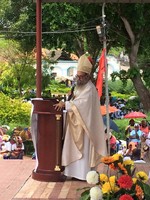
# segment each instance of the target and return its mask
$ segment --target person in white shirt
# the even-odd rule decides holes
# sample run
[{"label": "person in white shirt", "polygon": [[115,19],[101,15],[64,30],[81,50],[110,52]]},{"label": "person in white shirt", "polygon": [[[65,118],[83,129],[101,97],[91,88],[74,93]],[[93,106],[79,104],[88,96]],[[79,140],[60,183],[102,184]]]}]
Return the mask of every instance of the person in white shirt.
[{"label": "person in white shirt", "polygon": [[4,134],[2,138],[3,141],[1,145],[1,149],[0,153],[1,157],[5,159],[9,159],[10,154],[12,145],[11,146],[10,136],[5,134]]},{"label": "person in white shirt", "polygon": [[20,136],[16,136],[16,141],[13,145],[12,143],[12,149],[10,157],[10,159],[23,159],[24,151],[24,145],[21,137]]},{"label": "person in white shirt", "polygon": [[130,133],[129,138],[130,142],[133,142],[138,143],[136,144],[140,146],[141,141],[141,138],[143,134],[143,133],[140,129],[139,123],[138,125],[137,122],[134,126],[134,128]]}]

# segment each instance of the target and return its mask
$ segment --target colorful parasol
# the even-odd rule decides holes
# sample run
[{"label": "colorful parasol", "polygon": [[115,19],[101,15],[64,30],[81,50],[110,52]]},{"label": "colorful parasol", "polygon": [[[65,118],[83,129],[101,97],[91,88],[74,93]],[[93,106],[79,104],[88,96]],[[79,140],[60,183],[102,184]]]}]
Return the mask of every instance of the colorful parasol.
[{"label": "colorful parasol", "polygon": [[125,115],[124,118],[134,118],[132,119],[137,118],[146,118],[147,116],[147,115],[141,112],[132,112],[130,113]]},{"label": "colorful parasol", "polygon": [[[108,107],[109,113],[113,113],[119,110],[114,106],[110,106]],[[106,115],[107,112],[106,107],[105,105],[101,106],[100,107],[101,113],[102,115]]]}]

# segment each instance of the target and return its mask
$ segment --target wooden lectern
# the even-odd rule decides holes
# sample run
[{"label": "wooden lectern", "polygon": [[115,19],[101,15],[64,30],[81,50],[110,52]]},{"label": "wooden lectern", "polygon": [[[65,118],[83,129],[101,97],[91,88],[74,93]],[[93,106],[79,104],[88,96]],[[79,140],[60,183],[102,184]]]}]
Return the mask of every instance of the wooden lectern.
[{"label": "wooden lectern", "polygon": [[36,122],[34,122],[34,125],[32,123],[31,127],[31,129],[33,125],[37,127],[33,127],[34,131],[33,130],[32,136],[34,133],[37,137],[33,136],[35,139],[34,144],[36,152],[37,158],[37,167],[32,173],[32,178],[36,180],[41,181],[50,182],[48,181],[55,182],[64,181],[64,177],[62,174],[61,159],[62,149],[62,145],[63,123],[63,112],[61,111],[57,111],[55,110],[53,105],[57,103],[56,99],[43,100],[39,100],[33,99],[32,102],[33,106],[33,110],[32,117],[36,115]]}]

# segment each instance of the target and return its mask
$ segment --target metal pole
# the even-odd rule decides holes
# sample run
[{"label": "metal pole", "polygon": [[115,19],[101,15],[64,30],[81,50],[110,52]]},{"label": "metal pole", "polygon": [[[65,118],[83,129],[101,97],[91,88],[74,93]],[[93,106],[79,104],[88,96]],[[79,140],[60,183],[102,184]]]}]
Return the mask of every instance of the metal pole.
[{"label": "metal pole", "polygon": [[37,55],[36,60],[37,60],[36,73],[36,97],[39,98],[41,97],[41,92],[42,78],[41,61],[41,57],[42,41],[42,7],[41,3],[42,4],[41,0],[36,0],[36,57]]},{"label": "metal pole", "polygon": [[110,128],[109,113],[109,98],[108,83],[108,67],[106,58],[107,52],[107,45],[106,41],[107,43],[106,35],[106,31],[105,27],[106,29],[105,16],[106,18],[105,14],[104,9],[105,11],[105,3],[103,3],[102,10],[102,15],[103,31],[103,49],[105,49],[104,61],[105,67],[105,88],[106,104],[106,121],[107,125],[106,129],[107,127],[108,148],[108,154],[110,154],[110,147],[109,136]]}]

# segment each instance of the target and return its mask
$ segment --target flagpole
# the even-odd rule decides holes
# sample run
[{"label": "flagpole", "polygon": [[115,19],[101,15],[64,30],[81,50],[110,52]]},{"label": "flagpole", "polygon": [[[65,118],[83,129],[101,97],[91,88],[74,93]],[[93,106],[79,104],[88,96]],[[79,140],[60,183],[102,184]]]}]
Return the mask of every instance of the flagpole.
[{"label": "flagpole", "polygon": [[107,42],[106,35],[106,31],[105,27],[106,29],[105,16],[106,18],[105,11],[105,3],[103,3],[102,10],[102,17],[103,33],[103,49],[105,49],[104,54],[105,54],[104,57],[105,74],[105,89],[106,105],[106,121],[107,127],[106,125],[107,130],[108,146],[108,154],[110,154],[110,144],[109,139],[110,141],[109,136],[110,128],[109,113],[109,98],[108,83],[108,67],[106,58],[107,54]]}]

